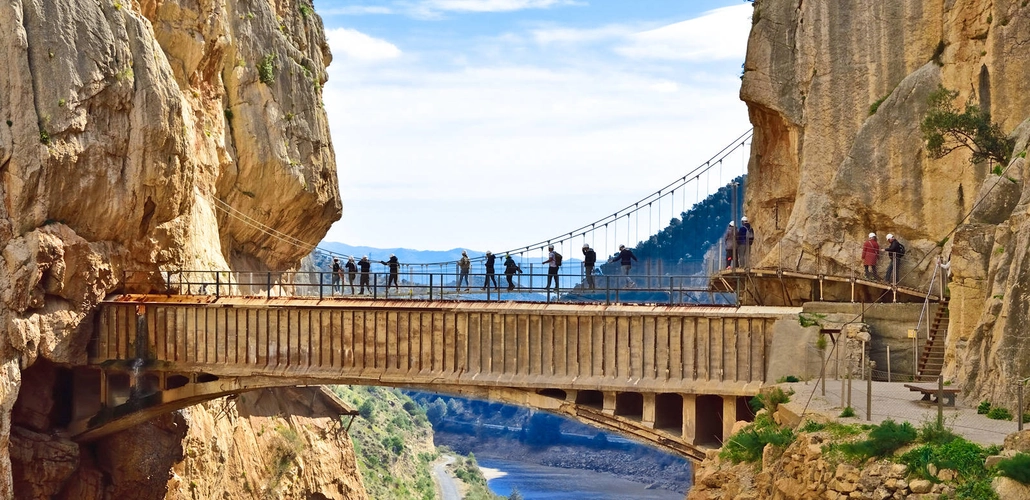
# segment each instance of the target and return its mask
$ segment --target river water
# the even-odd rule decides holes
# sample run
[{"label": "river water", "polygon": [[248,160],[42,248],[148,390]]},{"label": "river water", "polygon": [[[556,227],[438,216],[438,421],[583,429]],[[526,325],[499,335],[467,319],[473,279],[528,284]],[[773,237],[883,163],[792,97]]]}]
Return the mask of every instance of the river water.
[{"label": "river water", "polygon": [[478,462],[488,480],[488,487],[496,494],[507,497],[516,487],[525,500],[683,500],[686,494],[660,489],[647,490],[645,484],[619,478],[608,474],[586,470],[561,468],[481,457],[477,457]]}]

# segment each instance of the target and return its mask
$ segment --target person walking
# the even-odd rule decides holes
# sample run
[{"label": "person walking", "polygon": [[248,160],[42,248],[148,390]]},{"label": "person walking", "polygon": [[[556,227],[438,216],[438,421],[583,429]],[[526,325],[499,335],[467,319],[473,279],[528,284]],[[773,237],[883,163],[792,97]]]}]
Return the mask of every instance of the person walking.
[{"label": "person walking", "polygon": [[332,274],[331,279],[331,293],[334,295],[341,292],[341,285],[342,271],[338,257],[333,257],[331,271]]},{"label": "person walking", "polygon": [[865,278],[872,280],[879,280],[879,276],[876,269],[880,248],[875,233],[869,233],[868,238],[863,244],[862,255],[862,259],[864,268]]},{"label": "person walking", "polygon": [[900,266],[900,259],[905,255],[905,247],[895,238],[893,234],[887,234],[888,247],[886,249],[887,256],[889,260],[884,280],[893,285],[897,285],[898,273]]},{"label": "person walking", "polygon": [[726,263],[726,269],[732,269],[734,264],[735,250],[737,239],[737,231],[735,227],[735,223],[731,220],[724,235],[724,240]]},{"label": "person walking", "polygon": [[369,277],[371,264],[367,255],[362,257],[358,264],[360,271],[360,290],[359,294],[364,294],[366,286],[368,287],[370,292],[372,291],[371,285],[369,283]]},{"label": "person walking", "polygon": [[549,291],[552,280],[553,280],[555,287],[555,292],[557,295],[559,288],[558,272],[560,265],[559,258],[554,250],[553,245],[548,245],[548,259],[542,263],[544,264],[548,264],[548,269],[547,282],[545,290]]},{"label": "person walking", "polygon": [[490,281],[493,281],[493,288],[499,288],[495,274],[495,257],[489,249],[486,253],[486,258],[485,262],[486,272],[483,289],[488,289]]},{"label": "person walking", "polygon": [[385,287],[388,289],[391,283],[395,286],[395,291],[399,291],[399,262],[395,254],[391,254],[388,261],[380,261],[380,263],[389,267],[389,272],[388,281]]},{"label": "person walking", "polygon": [[462,257],[458,260],[459,276],[456,289],[460,291],[462,282],[464,279],[466,290],[464,291],[469,291],[469,279],[468,277],[471,266],[471,262],[466,251],[462,251]]},{"label": "person walking", "polygon": [[350,287],[350,293],[353,295],[355,292],[354,284],[357,272],[357,268],[354,257],[350,256],[345,266],[347,273],[348,282]]},{"label": "person walking", "polygon": [[507,254],[504,262],[505,270],[505,275],[507,282],[507,290],[512,291],[515,287],[512,278],[517,271],[520,274],[524,273],[519,266],[509,254]]},{"label": "person walking", "polygon": [[638,261],[637,257],[628,249],[623,245],[619,244],[619,252],[609,262],[617,260],[620,262],[622,269],[624,275],[629,276],[632,265],[632,261]]},{"label": "person walking", "polygon": [[747,217],[742,215],[741,220],[741,225],[738,229],[737,234],[737,244],[736,251],[738,266],[747,268],[750,264],[750,249],[754,239],[754,233]]},{"label": "person walking", "polygon": [[586,279],[586,284],[590,289],[594,289],[595,285],[593,272],[596,261],[596,252],[590,248],[589,244],[584,243],[582,250],[584,257],[584,271]]}]

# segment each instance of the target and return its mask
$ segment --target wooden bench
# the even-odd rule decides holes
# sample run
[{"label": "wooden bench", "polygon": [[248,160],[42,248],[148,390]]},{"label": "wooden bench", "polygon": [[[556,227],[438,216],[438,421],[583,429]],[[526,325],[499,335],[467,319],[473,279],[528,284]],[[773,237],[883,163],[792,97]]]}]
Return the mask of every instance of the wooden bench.
[{"label": "wooden bench", "polygon": [[940,392],[944,400],[944,406],[955,407],[955,396],[961,391],[958,388],[944,387],[942,391],[938,386],[924,386],[913,384],[903,384],[908,390],[922,393],[921,401],[936,403],[935,397]]}]

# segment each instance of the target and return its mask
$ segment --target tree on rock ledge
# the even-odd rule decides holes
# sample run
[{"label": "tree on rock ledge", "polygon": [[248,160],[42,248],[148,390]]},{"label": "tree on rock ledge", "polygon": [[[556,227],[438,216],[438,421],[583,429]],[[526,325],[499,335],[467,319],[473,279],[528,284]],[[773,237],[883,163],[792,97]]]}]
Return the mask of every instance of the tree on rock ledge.
[{"label": "tree on rock ledge", "polygon": [[967,103],[965,109],[960,113],[953,103],[959,92],[950,90],[939,84],[937,90],[928,96],[929,108],[921,123],[921,130],[926,141],[927,150],[932,158],[939,159],[959,148],[966,148],[973,152],[969,162],[976,164],[989,159],[1001,165],[1007,165],[1015,142],[1004,135],[998,125],[991,122],[990,113],[971,103]]}]

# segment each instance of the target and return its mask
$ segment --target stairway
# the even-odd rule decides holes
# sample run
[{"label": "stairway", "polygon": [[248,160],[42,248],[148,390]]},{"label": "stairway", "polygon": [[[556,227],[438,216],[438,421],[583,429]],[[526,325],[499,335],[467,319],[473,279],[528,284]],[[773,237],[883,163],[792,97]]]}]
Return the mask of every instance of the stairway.
[{"label": "stairway", "polygon": [[948,298],[944,298],[940,303],[936,314],[929,327],[929,336],[924,346],[918,362],[918,381],[929,381],[936,380],[941,373],[944,364],[945,342],[949,318]]}]

